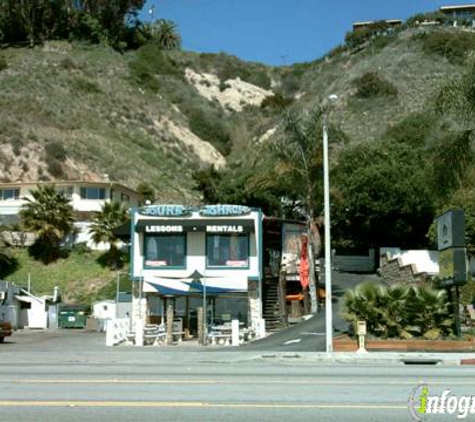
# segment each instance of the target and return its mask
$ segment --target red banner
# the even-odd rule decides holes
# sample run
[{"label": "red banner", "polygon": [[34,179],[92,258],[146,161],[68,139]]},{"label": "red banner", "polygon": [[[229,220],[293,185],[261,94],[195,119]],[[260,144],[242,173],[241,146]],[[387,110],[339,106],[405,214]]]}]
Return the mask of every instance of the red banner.
[{"label": "red banner", "polygon": [[307,288],[309,285],[309,272],[308,249],[308,236],[302,236],[302,244],[301,248],[300,267],[299,271],[300,275],[300,281],[303,288]]}]

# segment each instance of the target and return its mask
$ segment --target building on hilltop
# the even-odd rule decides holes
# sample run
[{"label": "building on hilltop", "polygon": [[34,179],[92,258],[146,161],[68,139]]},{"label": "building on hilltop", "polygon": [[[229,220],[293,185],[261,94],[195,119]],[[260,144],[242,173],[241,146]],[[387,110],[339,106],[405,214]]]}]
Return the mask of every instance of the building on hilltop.
[{"label": "building on hilltop", "polygon": [[354,31],[371,28],[372,27],[379,22],[387,24],[390,27],[396,27],[402,25],[402,20],[396,19],[387,19],[389,20],[372,21],[368,21],[354,22],[353,25],[353,31]]},{"label": "building on hilltop", "polygon": [[475,12],[475,4],[469,4],[465,5],[461,5],[443,6],[438,10],[444,14],[451,18],[455,21],[470,21],[470,22],[474,20]]},{"label": "building on hilltop", "polygon": [[[85,242],[91,249],[105,250],[109,246],[104,244],[95,245],[92,241],[89,229],[95,213],[101,211],[102,206],[108,202],[119,202],[128,208],[138,206],[140,197],[139,193],[121,184],[110,182],[65,181],[53,183],[58,191],[63,193],[70,201],[76,218],[75,226],[77,230],[73,243]],[[13,182],[9,183],[0,183],[0,224],[7,225],[13,225],[20,222],[20,213],[22,206],[26,203],[25,198],[31,198],[31,192],[35,190],[37,186],[51,184],[47,182]]]}]

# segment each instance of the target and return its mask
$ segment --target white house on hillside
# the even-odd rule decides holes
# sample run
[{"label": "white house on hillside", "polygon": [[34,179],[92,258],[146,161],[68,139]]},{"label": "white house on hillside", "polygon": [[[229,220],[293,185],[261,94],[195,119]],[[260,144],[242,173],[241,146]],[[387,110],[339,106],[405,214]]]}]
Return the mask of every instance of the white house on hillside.
[{"label": "white house on hillside", "polygon": [[[121,202],[126,208],[138,206],[140,197],[139,193],[123,185],[116,183],[108,182],[66,181],[64,182],[55,182],[56,189],[63,193],[69,199],[74,210],[78,232],[74,240],[75,243],[86,242],[89,247],[95,249],[106,249],[108,245],[96,245],[91,241],[91,237],[89,231],[90,224],[95,212],[100,211],[103,205],[108,202]],[[31,197],[31,191],[34,191],[38,185],[51,184],[47,182],[13,182],[11,183],[0,183],[0,224],[9,225],[19,222],[19,213],[26,198]]]}]

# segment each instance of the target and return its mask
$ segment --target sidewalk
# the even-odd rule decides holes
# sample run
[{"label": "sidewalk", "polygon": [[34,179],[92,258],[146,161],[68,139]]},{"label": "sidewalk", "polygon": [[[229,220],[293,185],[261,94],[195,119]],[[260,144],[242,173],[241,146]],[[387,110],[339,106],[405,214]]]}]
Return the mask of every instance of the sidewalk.
[{"label": "sidewalk", "polygon": [[269,352],[261,354],[261,359],[266,360],[283,360],[288,359],[332,365],[371,365],[427,365],[450,366],[475,365],[475,353],[433,353],[411,352],[398,353],[392,352],[372,352],[364,354],[360,354],[352,352],[335,352],[330,354],[319,352],[277,353]]}]

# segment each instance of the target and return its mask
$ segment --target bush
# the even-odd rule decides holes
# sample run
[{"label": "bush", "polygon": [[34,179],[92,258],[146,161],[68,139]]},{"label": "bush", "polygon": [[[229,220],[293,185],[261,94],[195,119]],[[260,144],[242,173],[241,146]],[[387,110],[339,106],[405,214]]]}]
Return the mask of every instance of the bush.
[{"label": "bush", "polygon": [[72,87],[77,91],[81,92],[85,94],[97,94],[102,92],[102,91],[99,85],[94,81],[87,79],[83,77],[76,77],[72,82]]},{"label": "bush", "polygon": [[107,30],[104,29],[98,19],[86,13],[80,12],[75,15],[70,35],[70,39],[90,41],[90,43],[97,44],[107,39]]},{"label": "bush", "polygon": [[289,98],[287,98],[278,93],[274,95],[266,97],[262,102],[260,107],[264,109],[268,108],[273,109],[278,111],[282,111],[293,103],[293,99]]},{"label": "bush", "polygon": [[48,171],[53,177],[58,178],[62,178],[64,175],[64,171],[61,162],[50,156],[46,156],[45,163],[46,161]]},{"label": "bush", "polygon": [[0,71],[5,70],[8,66],[6,59],[2,56],[0,54]]},{"label": "bush", "polygon": [[63,145],[60,141],[51,141],[46,144],[44,148],[45,148],[45,151],[46,155],[50,157],[60,161],[64,161],[66,159],[67,155],[66,150]]},{"label": "bush", "polygon": [[354,84],[357,89],[357,96],[364,98],[369,98],[379,96],[397,96],[397,88],[390,82],[382,78],[375,72],[369,72],[358,78],[354,80]]},{"label": "bush", "polygon": [[212,144],[224,155],[228,155],[231,150],[231,140],[227,129],[221,121],[217,118],[207,115],[199,109],[191,111],[189,118],[189,122],[190,130],[202,139]]},{"label": "bush", "polygon": [[135,60],[131,61],[129,64],[129,71],[132,78],[139,84],[153,92],[157,92],[160,88],[160,83],[156,75],[171,75],[179,78],[183,78],[182,72],[175,62],[171,60],[169,56],[161,50],[159,46],[153,43],[149,43],[140,48],[137,52]]},{"label": "bush", "polygon": [[80,67],[73,59],[69,57],[66,57],[61,60],[60,65],[63,69],[69,70],[73,70],[81,68]]},{"label": "bush", "polygon": [[270,89],[271,85],[271,80],[269,76],[265,70],[253,69],[251,70],[242,66],[241,64],[237,64],[228,62],[218,70],[217,75],[221,81],[225,82],[230,79],[234,79],[238,78],[244,81],[260,87],[264,89]]},{"label": "bush", "polygon": [[92,250],[87,246],[87,242],[80,242],[75,244],[74,244],[72,248],[72,252],[82,255],[90,253]]},{"label": "bush", "polygon": [[457,64],[461,64],[464,62],[466,54],[474,48],[475,42],[475,34],[464,32],[450,32],[441,31],[428,34],[422,39],[423,43],[422,45],[423,51],[427,54],[437,54],[447,59],[452,63]]},{"label": "bush", "polygon": [[343,317],[352,324],[360,320],[366,320],[368,329],[368,333],[376,337],[389,338],[401,338],[422,337],[428,339],[434,339],[449,336],[453,333],[453,320],[447,297],[447,293],[443,290],[436,290],[427,286],[396,286],[386,287],[369,282],[360,284],[352,291],[347,291],[345,295],[345,308]]}]

